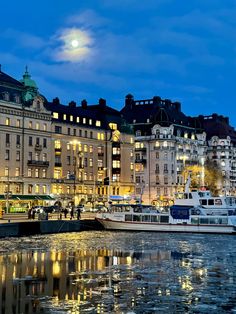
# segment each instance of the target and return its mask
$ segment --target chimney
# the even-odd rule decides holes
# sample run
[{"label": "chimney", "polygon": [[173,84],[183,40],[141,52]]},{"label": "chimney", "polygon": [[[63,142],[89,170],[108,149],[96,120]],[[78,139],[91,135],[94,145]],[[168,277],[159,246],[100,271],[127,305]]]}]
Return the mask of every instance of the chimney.
[{"label": "chimney", "polygon": [[87,101],[85,99],[81,101],[81,105],[83,109],[86,109],[87,107]]},{"label": "chimney", "polygon": [[106,107],[106,100],[102,98],[100,98],[99,101],[99,105],[102,107]]},{"label": "chimney", "polygon": [[125,101],[125,106],[129,108],[130,109],[132,109],[134,102],[134,98],[132,94],[128,94],[127,96],[126,94]]},{"label": "chimney", "polygon": [[69,107],[74,108],[76,107],[76,102],[75,101],[71,101],[70,103],[69,101]]},{"label": "chimney", "polygon": [[52,104],[59,105],[60,103],[60,101],[58,97],[57,97],[55,98],[54,98],[52,102],[54,103]]}]

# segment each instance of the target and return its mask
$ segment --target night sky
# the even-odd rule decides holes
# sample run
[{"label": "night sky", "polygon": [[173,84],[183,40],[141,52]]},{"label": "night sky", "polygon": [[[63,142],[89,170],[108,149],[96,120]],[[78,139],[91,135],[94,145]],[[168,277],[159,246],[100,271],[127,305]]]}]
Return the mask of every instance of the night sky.
[{"label": "night sky", "polygon": [[26,64],[41,93],[50,101],[57,96],[65,104],[74,99],[77,103],[86,98],[89,104],[97,103],[99,98],[105,98],[110,106],[120,109],[123,107],[125,95],[132,93],[135,99],[143,99],[158,96],[181,102],[183,111],[188,115],[210,114],[216,112],[230,117],[231,125],[236,126],[235,84],[236,64],[236,0],[149,0],[145,1],[137,0],[49,0],[33,1],[26,0],[22,1],[4,1],[1,7],[0,31],[0,60],[2,71],[21,80]]}]

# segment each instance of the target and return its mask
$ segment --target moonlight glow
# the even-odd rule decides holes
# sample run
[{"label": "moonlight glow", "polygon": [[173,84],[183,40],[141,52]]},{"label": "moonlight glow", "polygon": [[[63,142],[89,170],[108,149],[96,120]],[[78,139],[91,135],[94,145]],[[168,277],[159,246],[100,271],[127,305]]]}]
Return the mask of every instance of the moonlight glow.
[{"label": "moonlight glow", "polygon": [[71,45],[73,48],[77,48],[79,44],[78,40],[75,39],[71,41]]}]

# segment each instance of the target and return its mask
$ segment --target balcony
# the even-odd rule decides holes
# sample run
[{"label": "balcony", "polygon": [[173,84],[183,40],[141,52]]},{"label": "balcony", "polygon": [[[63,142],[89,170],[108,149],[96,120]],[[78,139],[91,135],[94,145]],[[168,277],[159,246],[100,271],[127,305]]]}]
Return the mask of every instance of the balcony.
[{"label": "balcony", "polygon": [[42,151],[42,145],[36,144],[35,147],[35,151]]},{"label": "balcony", "polygon": [[147,152],[146,151],[146,147],[139,148],[135,147],[135,151]]},{"label": "balcony", "polygon": [[48,167],[49,165],[49,161],[44,161],[32,160],[28,160],[27,165],[30,166],[44,167]]},{"label": "balcony", "polygon": [[55,167],[62,167],[62,163],[60,162],[55,162]]},{"label": "balcony", "polygon": [[50,182],[55,183],[64,183],[64,179],[58,179],[54,178],[50,180],[52,181]]}]

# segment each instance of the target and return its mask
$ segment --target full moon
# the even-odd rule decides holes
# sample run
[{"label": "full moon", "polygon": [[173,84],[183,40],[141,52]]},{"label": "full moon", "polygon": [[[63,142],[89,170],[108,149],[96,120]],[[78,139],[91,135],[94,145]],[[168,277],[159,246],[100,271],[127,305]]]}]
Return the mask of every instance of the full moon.
[{"label": "full moon", "polygon": [[73,48],[77,48],[79,44],[78,40],[75,39],[71,41],[71,45]]}]

